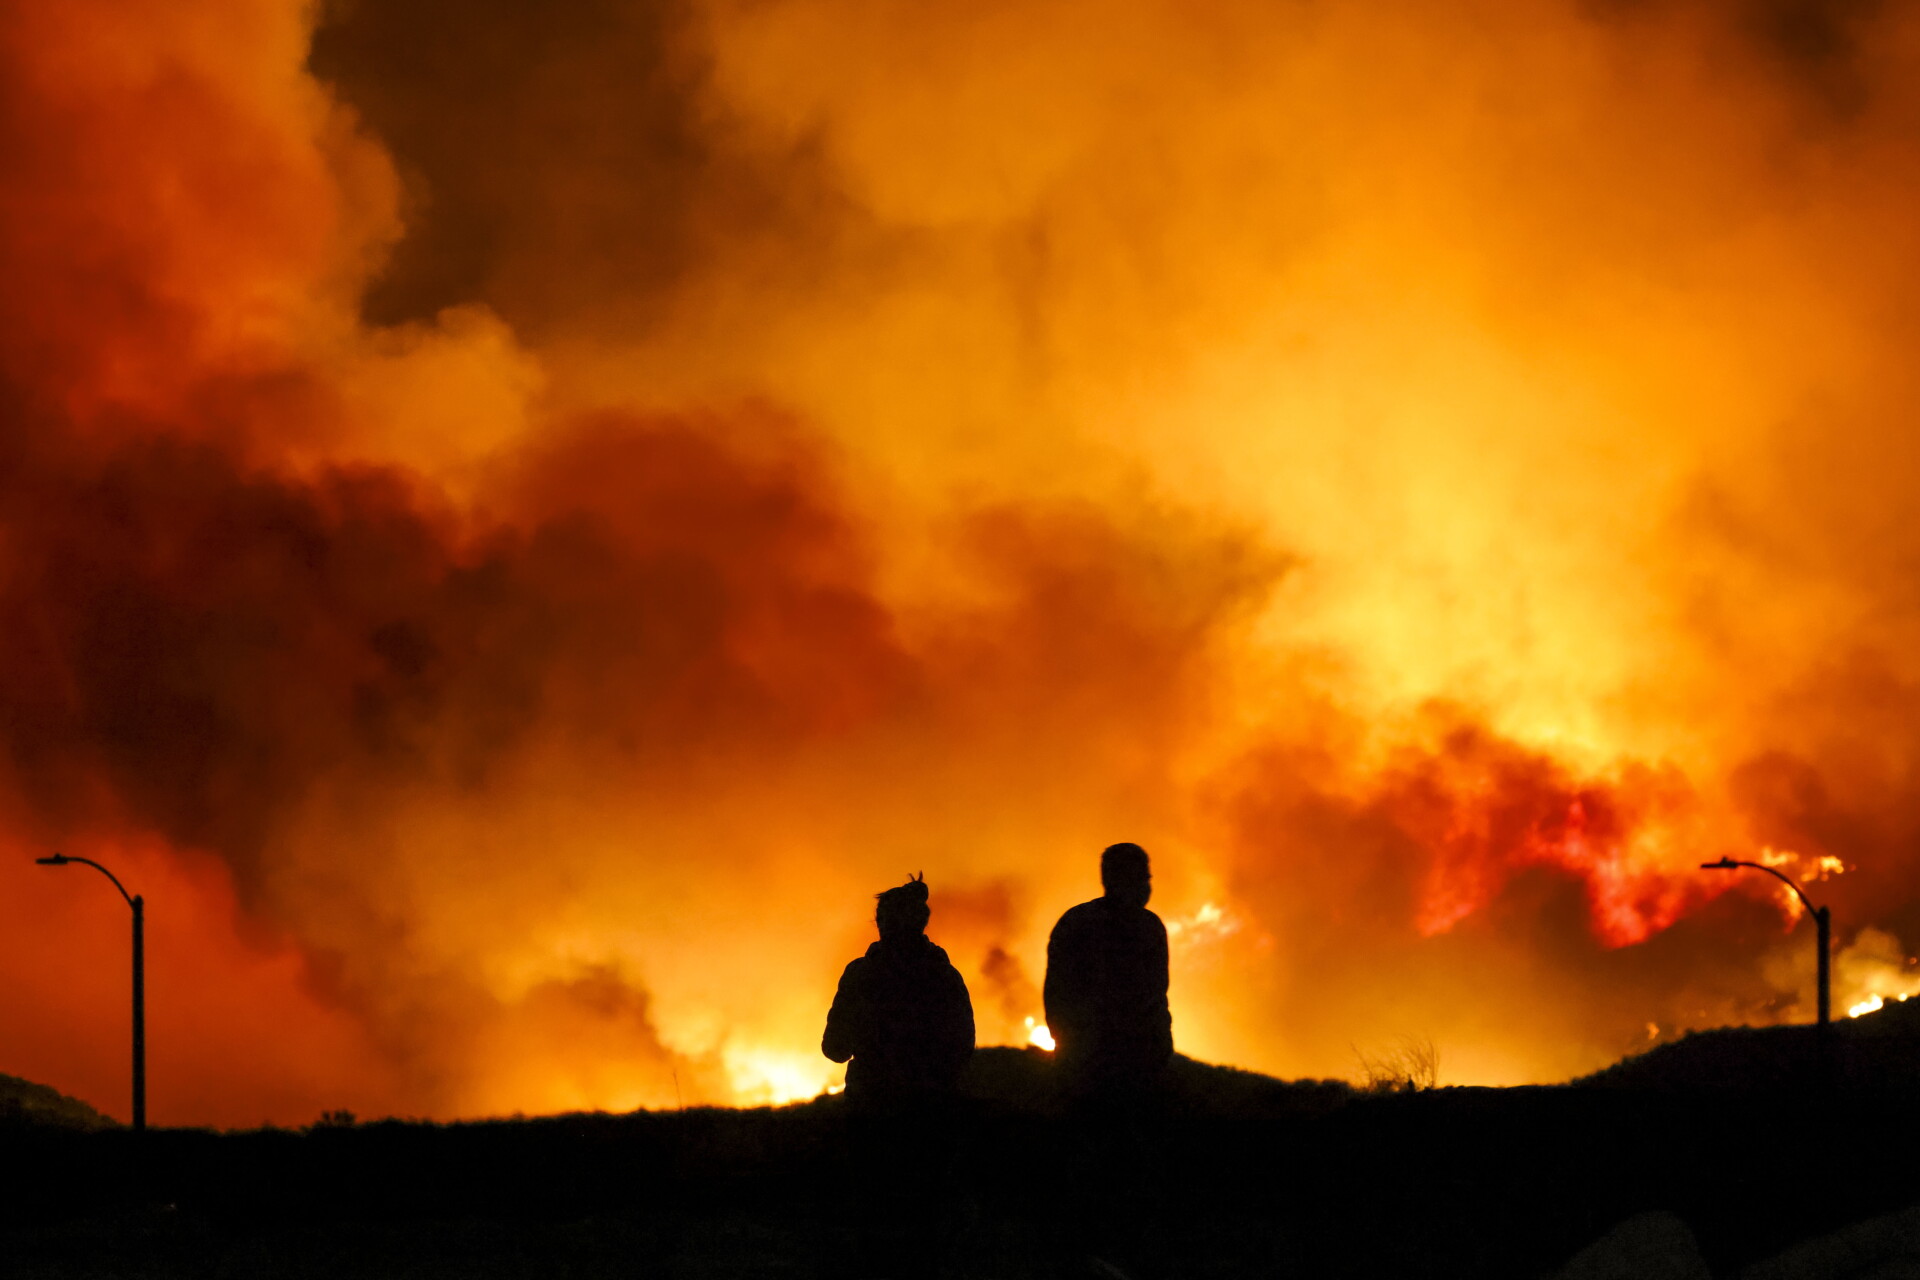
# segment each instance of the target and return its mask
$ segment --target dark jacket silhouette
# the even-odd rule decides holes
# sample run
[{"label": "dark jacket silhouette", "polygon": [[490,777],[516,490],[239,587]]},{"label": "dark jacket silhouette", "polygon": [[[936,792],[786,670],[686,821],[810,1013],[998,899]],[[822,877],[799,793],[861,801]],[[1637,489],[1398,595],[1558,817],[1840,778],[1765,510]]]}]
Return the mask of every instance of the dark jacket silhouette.
[{"label": "dark jacket silhouette", "polygon": [[883,936],[844,969],[826,1024],[821,1050],[832,1062],[849,1062],[845,1092],[850,1101],[863,1104],[936,1100],[956,1094],[974,1045],[974,1019],[967,987],[943,949],[931,942],[923,932],[928,917],[924,882],[916,880],[881,895],[876,918]]},{"label": "dark jacket silhouette", "polygon": [[1043,997],[1047,1024],[1056,1044],[1056,1060],[1071,1084],[1089,1088],[1150,1086],[1157,1082],[1172,1056],[1167,932],[1158,916],[1144,907],[1151,893],[1146,853],[1136,845],[1114,845],[1103,855],[1102,874],[1108,892],[1103,897],[1074,906],[1061,917],[1050,937]]}]

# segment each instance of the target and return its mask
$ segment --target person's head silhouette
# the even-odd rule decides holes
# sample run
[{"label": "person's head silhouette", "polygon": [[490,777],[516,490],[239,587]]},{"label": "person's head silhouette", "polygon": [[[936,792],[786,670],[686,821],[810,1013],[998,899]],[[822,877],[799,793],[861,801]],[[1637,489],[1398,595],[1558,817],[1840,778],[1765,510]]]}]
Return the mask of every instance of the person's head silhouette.
[{"label": "person's head silhouette", "polygon": [[922,876],[918,873],[907,882],[876,895],[878,902],[875,918],[882,941],[905,941],[924,933],[930,917],[927,886]]},{"label": "person's head silhouette", "polygon": [[1104,850],[1101,859],[1101,875],[1106,898],[1120,905],[1144,909],[1151,896],[1151,877],[1148,853],[1138,844],[1125,842],[1111,845]]}]

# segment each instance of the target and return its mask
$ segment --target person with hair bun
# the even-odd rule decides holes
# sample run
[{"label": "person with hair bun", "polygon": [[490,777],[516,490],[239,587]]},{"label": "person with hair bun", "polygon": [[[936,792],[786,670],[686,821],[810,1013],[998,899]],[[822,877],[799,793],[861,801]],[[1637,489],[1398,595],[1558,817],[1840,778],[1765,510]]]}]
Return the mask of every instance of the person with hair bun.
[{"label": "person with hair bun", "polygon": [[917,874],[903,884],[879,893],[875,916],[880,938],[845,968],[827,1019],[821,1050],[833,1062],[848,1062],[845,1092],[850,1104],[865,1109],[895,1109],[953,1099],[974,1047],[974,1019],[967,987],[945,952],[925,935],[930,913],[925,879]]},{"label": "person with hair bun", "polygon": [[846,1256],[825,1258],[827,1274],[866,1277],[932,1277],[954,1230],[950,1207],[961,1109],[959,1081],[973,1051],[975,1023],[966,984],[943,950],[927,938],[928,885],[917,875],[875,896],[879,939],[845,967],[827,1019],[821,1050],[833,1062],[847,1062],[843,1140],[846,1165],[840,1198],[845,1230],[838,1247]]}]

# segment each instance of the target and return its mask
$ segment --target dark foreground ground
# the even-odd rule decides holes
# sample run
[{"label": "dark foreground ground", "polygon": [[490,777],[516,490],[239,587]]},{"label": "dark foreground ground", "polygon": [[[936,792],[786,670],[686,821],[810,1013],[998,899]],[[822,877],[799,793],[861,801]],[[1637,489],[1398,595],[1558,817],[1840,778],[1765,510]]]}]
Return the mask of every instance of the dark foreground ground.
[{"label": "dark foreground ground", "polygon": [[[395,1122],[225,1134],[186,1130],[84,1132],[18,1118],[0,1125],[0,1271],[9,1277],[138,1276],[229,1277],[805,1277],[838,1275],[907,1238],[940,1242],[935,1276],[1020,1278],[1083,1274],[1084,1223],[1072,1187],[1089,1173],[1069,1120],[1048,1108],[1046,1062],[1036,1051],[982,1050],[971,1105],[934,1201],[916,1201],[848,1161],[859,1142],[833,1100],[768,1111],[704,1110],[447,1125]],[[1908,1035],[1819,1039],[1799,1030],[1696,1038],[1580,1085],[1502,1090],[1463,1088],[1357,1096],[1339,1085],[1292,1085],[1183,1062],[1179,1095],[1167,1114],[1128,1139],[1146,1180],[1109,1230],[1128,1273],[1142,1277],[1551,1275],[1616,1224],[1646,1210],[1668,1210],[1690,1227],[1710,1275],[1729,1278],[1799,1242],[1920,1203],[1920,1066]],[[1663,1274],[1647,1260],[1612,1274]]]}]

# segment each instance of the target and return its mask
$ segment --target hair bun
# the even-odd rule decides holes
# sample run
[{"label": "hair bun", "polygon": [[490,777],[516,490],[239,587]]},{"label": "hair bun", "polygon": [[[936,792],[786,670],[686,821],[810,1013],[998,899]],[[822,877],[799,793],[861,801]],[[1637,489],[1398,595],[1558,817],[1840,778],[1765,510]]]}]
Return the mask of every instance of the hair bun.
[{"label": "hair bun", "polygon": [[912,903],[924,908],[928,902],[929,890],[921,873],[914,873],[905,883],[883,891],[875,896],[884,904]]}]

